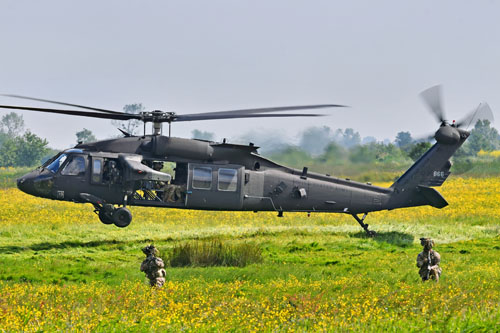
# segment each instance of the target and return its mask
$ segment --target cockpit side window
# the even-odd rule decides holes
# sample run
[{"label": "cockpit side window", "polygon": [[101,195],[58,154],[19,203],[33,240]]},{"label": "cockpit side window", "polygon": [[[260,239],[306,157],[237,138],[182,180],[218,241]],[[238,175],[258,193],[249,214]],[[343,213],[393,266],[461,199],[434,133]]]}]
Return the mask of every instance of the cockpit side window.
[{"label": "cockpit side window", "polygon": [[85,158],[82,156],[74,156],[70,162],[66,164],[66,165],[61,172],[61,175],[68,175],[73,176],[85,174],[86,167]]},{"label": "cockpit side window", "polygon": [[66,160],[67,159],[67,155],[65,154],[61,154],[61,155],[49,164],[46,168],[53,172],[53,173],[57,173],[57,172],[61,166]]}]

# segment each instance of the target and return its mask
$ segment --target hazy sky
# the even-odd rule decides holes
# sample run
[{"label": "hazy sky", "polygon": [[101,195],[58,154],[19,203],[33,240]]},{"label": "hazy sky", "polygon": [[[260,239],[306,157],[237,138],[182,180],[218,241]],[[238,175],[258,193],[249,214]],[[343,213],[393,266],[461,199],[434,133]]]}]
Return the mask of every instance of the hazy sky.
[{"label": "hazy sky", "polygon": [[[419,92],[437,83],[444,84],[445,108],[449,119],[458,119],[483,101],[489,102],[496,118],[500,119],[500,4],[496,1],[291,1],[88,1],[16,1],[1,0],[0,5],[0,93],[19,94],[119,110],[126,104],[140,102],[148,108],[188,113],[271,106],[319,103],[337,103],[351,105],[350,109],[331,109],[332,117],[314,118],[231,120],[178,123],[173,126],[173,135],[189,137],[192,128],[215,132],[218,138],[239,136],[251,129],[267,130],[294,139],[305,127],[326,125],[335,128],[352,127],[364,136],[393,139],[397,132],[407,129],[416,135],[434,131],[438,125],[417,97]],[[52,147],[63,148],[75,143],[75,132],[85,127],[93,130],[98,138],[107,138],[118,133],[107,120],[24,112],[27,128],[48,139]],[[19,100],[0,98],[0,104],[22,104]]]}]

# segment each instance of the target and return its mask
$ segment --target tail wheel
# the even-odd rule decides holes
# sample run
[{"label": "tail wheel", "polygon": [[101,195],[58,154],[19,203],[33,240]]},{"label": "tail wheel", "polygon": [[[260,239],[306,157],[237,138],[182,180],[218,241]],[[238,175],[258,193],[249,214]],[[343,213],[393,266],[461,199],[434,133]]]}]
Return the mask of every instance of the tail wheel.
[{"label": "tail wheel", "polygon": [[116,209],[116,210],[113,214],[113,223],[118,227],[123,228],[129,225],[132,219],[132,215],[128,208],[124,207],[123,207]]}]

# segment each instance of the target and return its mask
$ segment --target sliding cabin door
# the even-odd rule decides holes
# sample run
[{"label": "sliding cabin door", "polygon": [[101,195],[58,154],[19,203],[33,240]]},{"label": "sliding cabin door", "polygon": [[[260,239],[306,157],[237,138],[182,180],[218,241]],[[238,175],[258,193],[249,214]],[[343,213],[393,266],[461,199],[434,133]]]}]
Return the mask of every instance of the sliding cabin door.
[{"label": "sliding cabin door", "polygon": [[243,198],[242,193],[244,170],[243,166],[233,165],[190,164],[188,168],[187,207],[192,208],[215,210],[238,210],[242,208],[242,202]]}]

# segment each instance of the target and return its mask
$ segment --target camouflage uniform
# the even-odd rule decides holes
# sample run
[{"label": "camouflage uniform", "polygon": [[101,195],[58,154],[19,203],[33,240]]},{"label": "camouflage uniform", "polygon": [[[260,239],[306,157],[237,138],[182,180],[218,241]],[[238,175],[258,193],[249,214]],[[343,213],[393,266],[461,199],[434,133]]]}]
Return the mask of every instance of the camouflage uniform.
[{"label": "camouflage uniform", "polygon": [[[421,245],[425,247],[422,252],[418,254],[417,259],[417,267],[420,268],[419,274],[423,281],[430,279],[434,279],[437,283],[442,271],[439,266],[441,258],[437,251],[432,250],[434,243],[430,238],[421,238]],[[430,254],[430,263],[428,263],[429,259]]]},{"label": "camouflage uniform", "polygon": [[165,186],[164,199],[164,201],[171,202],[176,202],[183,199],[184,195],[186,191],[185,186],[181,185],[169,184]]},{"label": "camouflage uniform", "polygon": [[164,263],[162,259],[156,256],[159,254],[157,249],[152,244],[142,249],[143,253],[148,257],[144,260],[141,265],[140,270],[145,273],[149,280],[151,286],[161,287],[164,285],[165,281],[166,272],[164,268]]}]

